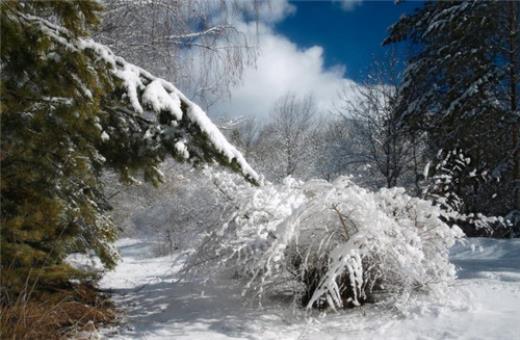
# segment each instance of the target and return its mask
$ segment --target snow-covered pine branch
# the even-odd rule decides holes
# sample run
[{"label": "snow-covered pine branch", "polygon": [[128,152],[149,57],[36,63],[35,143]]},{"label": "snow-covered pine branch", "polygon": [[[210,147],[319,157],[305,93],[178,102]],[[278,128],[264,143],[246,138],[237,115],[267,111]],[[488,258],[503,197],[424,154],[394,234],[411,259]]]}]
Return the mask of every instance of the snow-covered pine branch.
[{"label": "snow-covered pine branch", "polygon": [[[55,43],[71,51],[75,51],[87,54],[92,53],[97,62],[102,62],[107,65],[112,76],[120,81],[123,87],[121,97],[122,101],[127,101],[129,105],[106,108],[111,112],[145,123],[144,138],[148,138],[156,144],[151,146],[157,148],[166,146],[168,152],[178,160],[190,160],[196,163],[215,160],[243,174],[246,179],[254,183],[259,183],[262,178],[255,172],[236,148],[230,144],[201,108],[190,100],[170,82],[154,76],[145,70],[128,62],[116,55],[107,47],[87,38],[75,38],[63,27],[58,26],[43,18],[27,14],[17,13],[17,18],[23,24],[39,29]],[[110,131],[102,131],[103,139],[110,140]]]},{"label": "snow-covered pine branch", "polygon": [[491,235],[495,232],[506,233],[506,235],[511,228],[512,223],[502,216],[487,216],[481,213],[466,213],[467,209],[463,201],[454,188],[458,185],[458,178],[465,177],[469,179],[474,179],[475,183],[479,182],[498,183],[499,179],[495,178],[486,171],[478,173],[476,168],[472,168],[473,162],[460,148],[448,151],[440,150],[437,155],[436,164],[433,177],[428,178],[429,164],[424,172],[427,183],[421,196],[431,200],[444,211],[445,218],[451,223],[458,224],[469,236],[474,231],[487,235]]}]

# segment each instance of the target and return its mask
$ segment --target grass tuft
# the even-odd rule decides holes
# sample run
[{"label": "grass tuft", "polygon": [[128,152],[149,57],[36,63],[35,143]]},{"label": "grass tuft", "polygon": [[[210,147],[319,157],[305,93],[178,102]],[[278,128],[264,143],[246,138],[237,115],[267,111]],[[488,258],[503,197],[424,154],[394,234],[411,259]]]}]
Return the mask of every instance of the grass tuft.
[{"label": "grass tuft", "polygon": [[116,318],[116,311],[108,296],[100,292],[93,286],[86,284],[75,285],[72,290],[58,290],[34,295],[27,301],[20,299],[10,304],[3,301],[0,305],[0,339],[62,339],[95,332],[100,326],[114,323]]}]

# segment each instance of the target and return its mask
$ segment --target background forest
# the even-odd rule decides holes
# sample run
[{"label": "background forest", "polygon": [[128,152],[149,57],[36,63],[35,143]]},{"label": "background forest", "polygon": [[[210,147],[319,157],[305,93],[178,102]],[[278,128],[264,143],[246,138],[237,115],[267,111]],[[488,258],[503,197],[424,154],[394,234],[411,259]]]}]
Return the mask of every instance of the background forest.
[{"label": "background forest", "polygon": [[[519,190],[518,115],[519,66],[518,7],[515,2],[455,3],[434,3],[427,3],[413,15],[401,20],[389,29],[389,36],[384,42],[388,47],[386,54],[372,62],[366,79],[361,83],[346,84],[329,107],[324,107],[313,94],[299,96],[294,93],[280,93],[278,101],[262,116],[249,116],[245,113],[230,112],[213,117],[230,141],[239,148],[255,169],[264,175],[266,180],[278,183],[288,176],[300,179],[320,178],[331,180],[343,175],[350,175],[355,183],[370,189],[404,187],[411,195],[437,199],[461,212],[505,217],[508,227],[499,223],[489,228],[478,228],[470,224],[461,224],[468,235],[512,236],[518,233]],[[134,218],[123,212],[126,221],[119,221],[130,229],[142,229],[139,214],[159,216],[171,214],[188,222],[195,206],[205,206],[208,190],[219,196],[218,188],[207,184],[200,194],[196,194],[203,181],[212,182],[182,171],[172,171],[177,165],[164,165],[170,169],[172,187],[164,186],[159,192],[141,188],[130,189],[148,192],[139,203],[134,201],[134,193],[114,197],[114,201],[137,214]],[[163,232],[173,232],[178,224],[169,227],[171,216],[155,225]],[[412,46],[405,59],[393,45],[403,41]],[[234,63],[245,63],[252,52],[253,47],[242,51]],[[233,82],[233,73],[219,79]],[[181,213],[172,207],[186,207],[186,215]],[[186,201],[182,191],[193,192]],[[178,186],[175,179],[180,173],[182,178]],[[211,58],[211,52],[201,51],[207,58]],[[164,213],[158,210],[160,205],[166,205]],[[224,85],[213,91],[226,91]],[[226,48],[223,59],[230,57]],[[406,65],[404,72],[400,71],[402,63]],[[210,86],[216,83],[206,80]]]}]

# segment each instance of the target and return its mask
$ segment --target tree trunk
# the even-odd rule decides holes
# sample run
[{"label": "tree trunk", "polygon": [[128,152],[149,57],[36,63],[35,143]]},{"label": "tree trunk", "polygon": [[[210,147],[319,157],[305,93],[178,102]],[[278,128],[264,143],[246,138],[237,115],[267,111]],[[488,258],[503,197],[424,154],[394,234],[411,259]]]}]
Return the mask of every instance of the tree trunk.
[{"label": "tree trunk", "polygon": [[513,1],[509,2],[510,10],[509,22],[510,26],[509,32],[509,64],[510,98],[510,106],[511,112],[514,116],[515,122],[514,120],[512,139],[514,150],[514,166],[513,175],[515,186],[515,199],[514,203],[515,209],[520,210],[520,148],[518,144],[520,125],[520,121],[517,110],[517,81],[518,83],[517,66],[516,53],[518,35],[518,24],[517,19],[518,3]]}]

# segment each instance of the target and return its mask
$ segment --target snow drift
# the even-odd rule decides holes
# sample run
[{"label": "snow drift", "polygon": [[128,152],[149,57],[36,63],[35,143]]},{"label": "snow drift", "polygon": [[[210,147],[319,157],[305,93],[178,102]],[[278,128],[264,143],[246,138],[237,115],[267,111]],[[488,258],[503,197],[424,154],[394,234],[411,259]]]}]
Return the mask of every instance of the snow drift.
[{"label": "snow drift", "polygon": [[209,235],[187,265],[206,263],[220,273],[225,267],[245,281],[245,292],[260,298],[267,296],[287,296],[309,308],[329,307],[334,309],[353,306],[419,289],[443,289],[455,276],[454,266],[448,262],[448,249],[462,233],[458,227],[446,225],[443,211],[428,201],[409,196],[401,189],[382,189],[376,192],[371,192],[356,185],[346,177],[341,177],[332,183],[321,180],[302,182],[289,178],[280,185],[266,185],[260,188],[239,188],[231,181],[221,178],[222,187],[238,192],[235,202],[236,210],[222,228]]}]

